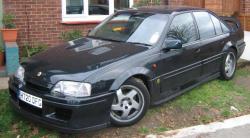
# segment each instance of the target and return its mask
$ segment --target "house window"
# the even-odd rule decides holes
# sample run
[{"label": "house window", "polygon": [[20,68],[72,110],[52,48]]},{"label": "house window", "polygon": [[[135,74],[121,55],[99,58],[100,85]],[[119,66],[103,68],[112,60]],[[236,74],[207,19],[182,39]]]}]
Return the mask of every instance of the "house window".
[{"label": "house window", "polygon": [[92,22],[99,22],[105,19],[105,18],[119,10],[123,9],[130,8],[133,6],[133,0],[62,0],[62,22],[65,23],[72,23],[77,22],[75,23],[82,22],[87,22],[85,23]]},{"label": "house window", "polygon": [[83,2],[82,0],[66,0],[66,14],[70,15],[71,14],[83,14],[84,9]]},{"label": "house window", "polygon": [[109,15],[109,9],[110,11],[109,6],[109,0],[90,0],[89,3],[89,15]]}]

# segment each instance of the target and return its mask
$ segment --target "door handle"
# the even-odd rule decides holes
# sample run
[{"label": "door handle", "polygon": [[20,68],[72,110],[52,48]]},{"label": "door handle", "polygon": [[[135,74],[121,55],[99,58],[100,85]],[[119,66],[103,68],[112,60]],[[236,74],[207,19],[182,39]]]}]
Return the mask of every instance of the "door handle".
[{"label": "door handle", "polygon": [[197,49],[196,48],[195,53],[200,53],[201,49]]}]

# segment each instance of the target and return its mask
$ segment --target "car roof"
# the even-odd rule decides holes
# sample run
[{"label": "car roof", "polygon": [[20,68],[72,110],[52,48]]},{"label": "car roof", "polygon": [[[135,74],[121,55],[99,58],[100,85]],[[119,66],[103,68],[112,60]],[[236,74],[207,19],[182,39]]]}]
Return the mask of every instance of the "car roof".
[{"label": "car roof", "polygon": [[184,6],[174,6],[164,5],[160,5],[158,6],[150,6],[135,8],[128,10],[126,11],[142,12],[158,13],[166,14],[170,14],[174,12],[180,12],[191,11],[196,10],[209,11],[203,8],[194,7]]}]

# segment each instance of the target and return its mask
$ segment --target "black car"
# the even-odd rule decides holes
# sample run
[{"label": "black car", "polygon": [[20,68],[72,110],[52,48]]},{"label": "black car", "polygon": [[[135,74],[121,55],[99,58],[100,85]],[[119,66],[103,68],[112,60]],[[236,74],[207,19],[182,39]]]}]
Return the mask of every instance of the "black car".
[{"label": "black car", "polygon": [[235,73],[237,61],[242,54],[245,48],[244,35],[239,22],[233,18],[219,17],[212,12],[204,9],[179,7],[160,7],[143,8],[120,11],[109,17],[89,33],[87,37],[71,41],[64,45],[55,47],[39,54],[22,63],[15,75],[11,77],[9,82],[10,100],[14,108],[24,116],[52,128],[60,131],[72,133],[77,132],[103,128],[112,124],[116,126],[127,126],[132,125],[142,119],[150,105],[158,105],[167,101],[199,85],[208,81],[219,77],[226,80],[232,79]]}]

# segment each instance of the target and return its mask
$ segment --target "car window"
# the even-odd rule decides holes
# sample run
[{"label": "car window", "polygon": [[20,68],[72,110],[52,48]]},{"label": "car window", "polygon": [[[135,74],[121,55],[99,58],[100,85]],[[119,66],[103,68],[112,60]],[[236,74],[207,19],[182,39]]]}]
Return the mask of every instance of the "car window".
[{"label": "car window", "polygon": [[214,16],[210,14],[212,20],[215,28],[216,34],[219,35],[223,34],[223,29],[222,31],[221,23],[218,18],[217,18]]},{"label": "car window", "polygon": [[148,45],[153,45],[157,43],[165,27],[168,22],[169,15],[167,14],[150,13],[136,12],[118,12],[108,19],[100,24],[89,33],[88,36],[91,37],[113,41],[117,41],[133,43],[137,43]]},{"label": "car window", "polygon": [[183,14],[182,14],[175,16],[170,26],[169,30],[167,34],[167,39],[176,39],[181,40],[182,44],[184,44],[197,40],[198,38],[197,30],[196,29],[193,18],[191,13],[185,13]]},{"label": "car window", "polygon": [[213,23],[208,13],[206,12],[194,12],[194,15],[198,26],[200,37],[200,39],[205,39],[210,38],[215,36],[215,31]]},{"label": "car window", "polygon": [[229,33],[230,31],[227,26],[223,23],[221,21],[221,26],[224,33]]}]

